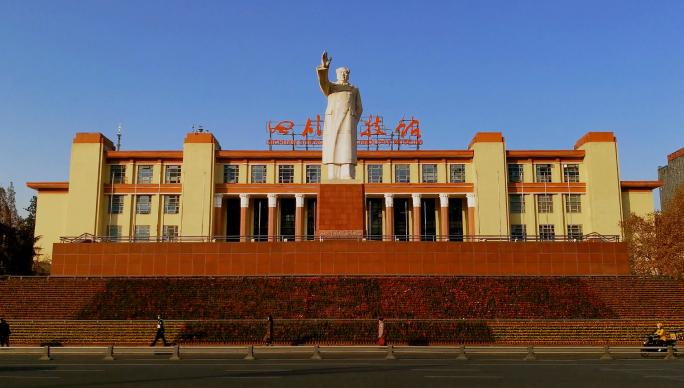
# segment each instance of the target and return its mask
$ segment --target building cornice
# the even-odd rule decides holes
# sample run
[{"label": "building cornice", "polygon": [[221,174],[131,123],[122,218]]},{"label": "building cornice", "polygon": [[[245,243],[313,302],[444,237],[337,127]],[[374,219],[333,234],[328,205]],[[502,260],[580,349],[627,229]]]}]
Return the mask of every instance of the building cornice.
[{"label": "building cornice", "polygon": [[27,182],[26,185],[30,188],[36,190],[40,193],[68,193],[69,187],[69,182]]}]

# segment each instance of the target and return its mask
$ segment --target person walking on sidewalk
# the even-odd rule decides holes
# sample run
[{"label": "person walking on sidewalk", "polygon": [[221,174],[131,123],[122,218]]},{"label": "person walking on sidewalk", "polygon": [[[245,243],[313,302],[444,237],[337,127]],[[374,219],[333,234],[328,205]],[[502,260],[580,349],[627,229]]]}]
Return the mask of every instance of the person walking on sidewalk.
[{"label": "person walking on sidewalk", "polygon": [[384,321],[382,317],[378,317],[378,345],[383,346],[387,345],[386,344],[386,339],[385,326]]},{"label": "person walking on sidewalk", "polygon": [[165,336],[165,322],[162,318],[161,314],[159,314],[157,318],[157,331],[155,339],[152,344],[151,346],[155,346],[155,345],[160,338],[163,342],[164,346],[168,346],[167,343]]},{"label": "person walking on sidewalk", "polygon": [[5,346],[9,347],[9,336],[11,333],[9,325],[5,320],[6,319],[0,319],[0,347]]},{"label": "person walking on sidewalk", "polygon": [[263,340],[266,344],[266,346],[270,346],[272,345],[273,335],[273,319],[271,315],[269,315],[267,319],[267,324],[266,333],[263,339]]}]

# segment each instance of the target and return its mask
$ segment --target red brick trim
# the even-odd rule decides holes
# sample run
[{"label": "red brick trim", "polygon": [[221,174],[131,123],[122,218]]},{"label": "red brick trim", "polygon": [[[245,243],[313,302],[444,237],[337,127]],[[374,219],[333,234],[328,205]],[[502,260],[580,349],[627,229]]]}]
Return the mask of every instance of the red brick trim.
[{"label": "red brick trim", "polygon": [[480,142],[492,142],[501,143],[505,142],[505,138],[503,137],[501,132],[478,132],[471,141],[467,149],[471,149],[474,144]]},{"label": "red brick trim", "polygon": [[589,132],[578,140],[574,147],[575,151],[586,143],[593,142],[616,142],[616,138],[612,132]]},{"label": "red brick trim", "polygon": [[110,150],[114,150],[115,148],[113,142],[100,133],[77,133],[73,141],[74,144],[81,143],[97,143],[104,144],[104,146]]},{"label": "red brick trim", "polygon": [[36,190],[40,193],[45,193],[49,192],[54,193],[68,193],[69,187],[69,182],[27,182],[26,185],[30,188]]},{"label": "red brick trim", "polygon": [[660,181],[621,181],[621,192],[628,192],[651,191],[659,187],[663,186],[664,182]]}]

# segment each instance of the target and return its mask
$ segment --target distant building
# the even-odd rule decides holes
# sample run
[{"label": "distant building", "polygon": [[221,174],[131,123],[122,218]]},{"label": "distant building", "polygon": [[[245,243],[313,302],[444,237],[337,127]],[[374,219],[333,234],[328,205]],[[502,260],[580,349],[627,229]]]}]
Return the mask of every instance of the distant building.
[{"label": "distant building", "polygon": [[658,170],[658,180],[664,182],[663,186],[660,189],[660,200],[662,205],[669,200],[673,195],[676,188],[684,185],[684,147],[668,156],[668,162],[667,166],[659,167]]}]

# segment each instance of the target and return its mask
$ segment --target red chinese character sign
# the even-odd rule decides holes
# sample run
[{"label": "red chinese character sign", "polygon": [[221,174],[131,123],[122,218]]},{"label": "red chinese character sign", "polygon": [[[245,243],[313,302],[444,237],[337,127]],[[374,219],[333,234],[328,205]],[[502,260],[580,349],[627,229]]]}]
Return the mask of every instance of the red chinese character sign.
[{"label": "red chinese character sign", "polygon": [[381,135],[386,136],[387,134],[380,125],[381,121],[380,116],[376,115],[374,122],[372,117],[374,116],[370,115],[368,121],[364,123],[366,129],[359,134],[360,138],[365,136],[370,138],[374,135]]},{"label": "red chinese character sign", "polygon": [[271,123],[269,120],[269,132],[272,134],[277,132],[278,133],[282,135],[286,135],[290,134],[290,130],[294,127],[294,123],[290,121],[283,121],[279,123],[273,128],[271,128]]},{"label": "red chinese character sign", "polygon": [[[412,116],[410,120],[403,117],[394,128],[387,128],[384,124],[382,116],[376,115],[370,115],[359,120],[357,142],[358,149],[362,150],[365,145],[366,150],[378,150],[382,149],[399,150],[403,147],[411,149],[419,149],[423,142],[420,130],[420,123]],[[293,150],[298,149],[311,150],[322,149],[322,133],[323,121],[318,114],[315,119],[308,118],[305,124],[295,124],[291,121],[286,120],[275,123],[270,120],[267,124],[269,138],[267,142],[270,151],[275,146],[284,146]]]},{"label": "red chinese character sign", "polygon": [[[306,126],[303,133],[302,132],[302,136],[309,136],[309,135],[313,136],[314,134],[313,128],[312,125],[311,119],[310,117],[307,121]],[[316,136],[320,137],[323,135],[322,134],[320,126],[321,121],[320,119],[320,115],[317,115]]]}]

